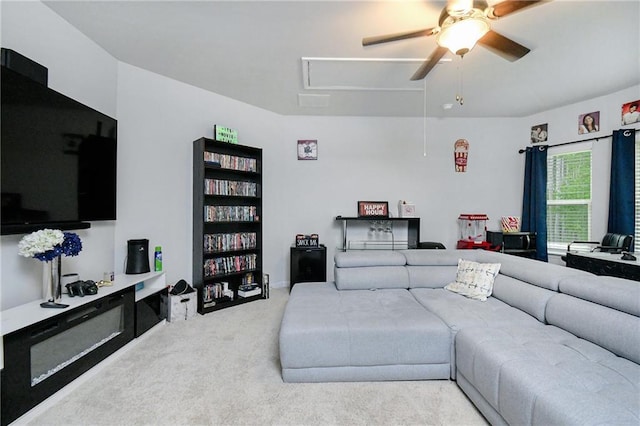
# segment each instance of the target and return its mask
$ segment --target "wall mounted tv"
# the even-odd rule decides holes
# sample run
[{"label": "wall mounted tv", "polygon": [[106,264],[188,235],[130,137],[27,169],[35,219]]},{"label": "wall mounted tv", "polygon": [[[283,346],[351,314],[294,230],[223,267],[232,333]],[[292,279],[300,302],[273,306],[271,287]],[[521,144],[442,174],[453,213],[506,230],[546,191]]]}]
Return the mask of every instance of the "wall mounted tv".
[{"label": "wall mounted tv", "polygon": [[3,66],[0,79],[1,115],[0,127],[1,139],[1,235],[24,233],[43,228],[72,229],[89,228],[89,221],[116,220],[116,168],[117,124],[116,120]]}]

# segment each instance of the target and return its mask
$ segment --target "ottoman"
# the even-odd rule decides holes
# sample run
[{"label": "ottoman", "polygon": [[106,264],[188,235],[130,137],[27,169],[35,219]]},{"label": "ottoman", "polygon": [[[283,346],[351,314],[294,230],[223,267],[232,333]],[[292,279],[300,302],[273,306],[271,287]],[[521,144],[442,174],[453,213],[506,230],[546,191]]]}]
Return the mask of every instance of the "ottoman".
[{"label": "ottoman", "polygon": [[283,380],[289,382],[370,381],[403,380],[448,379],[450,370],[450,333],[448,328],[440,319],[420,305],[406,289],[337,290],[334,283],[299,283],[293,288],[283,316],[280,333],[280,352]]}]

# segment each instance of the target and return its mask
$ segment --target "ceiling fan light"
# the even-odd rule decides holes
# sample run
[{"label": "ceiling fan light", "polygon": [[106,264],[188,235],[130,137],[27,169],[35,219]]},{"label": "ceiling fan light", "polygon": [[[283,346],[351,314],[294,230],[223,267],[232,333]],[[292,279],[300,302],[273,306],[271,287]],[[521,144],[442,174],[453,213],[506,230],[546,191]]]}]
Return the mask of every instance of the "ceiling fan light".
[{"label": "ceiling fan light", "polygon": [[446,7],[447,13],[451,16],[462,16],[466,14],[474,8],[474,0],[449,0]]},{"label": "ceiling fan light", "polygon": [[488,32],[490,28],[489,23],[484,19],[480,17],[473,17],[475,18],[464,19],[456,21],[449,25],[443,27],[441,31],[437,36],[437,44],[448,49],[454,54],[463,55],[470,51],[474,47],[478,40]]}]

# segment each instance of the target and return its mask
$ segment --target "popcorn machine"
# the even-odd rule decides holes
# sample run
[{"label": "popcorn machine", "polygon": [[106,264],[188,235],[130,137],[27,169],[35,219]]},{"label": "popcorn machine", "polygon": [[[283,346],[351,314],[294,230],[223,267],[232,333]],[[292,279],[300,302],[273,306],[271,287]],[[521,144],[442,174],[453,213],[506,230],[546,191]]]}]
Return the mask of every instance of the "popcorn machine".
[{"label": "popcorn machine", "polygon": [[491,249],[491,244],[485,241],[486,235],[488,216],[485,214],[460,214],[458,218],[459,234],[459,239],[457,243],[457,249]]}]

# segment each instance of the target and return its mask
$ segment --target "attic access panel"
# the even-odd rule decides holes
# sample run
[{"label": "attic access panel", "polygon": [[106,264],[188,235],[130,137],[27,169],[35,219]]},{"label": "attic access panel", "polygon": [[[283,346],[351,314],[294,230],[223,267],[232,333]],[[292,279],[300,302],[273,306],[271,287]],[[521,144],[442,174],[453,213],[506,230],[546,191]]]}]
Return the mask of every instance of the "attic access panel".
[{"label": "attic access panel", "polygon": [[[403,91],[423,91],[424,81],[411,81],[410,78],[424,61],[424,58],[324,58],[302,57],[302,74],[304,89],[339,90]],[[438,64],[451,62],[451,58],[442,58]]]}]

